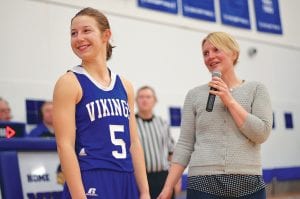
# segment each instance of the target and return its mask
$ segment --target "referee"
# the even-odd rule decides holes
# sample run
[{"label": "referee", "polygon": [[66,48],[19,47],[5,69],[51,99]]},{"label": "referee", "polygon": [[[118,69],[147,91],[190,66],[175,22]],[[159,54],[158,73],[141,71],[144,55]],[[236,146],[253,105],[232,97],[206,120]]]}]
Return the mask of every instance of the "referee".
[{"label": "referee", "polygon": [[168,174],[169,162],[171,158],[174,146],[174,140],[171,135],[169,129],[169,125],[161,117],[154,115],[153,110],[157,100],[156,95],[154,89],[148,86],[142,86],[137,92],[136,100],[138,111],[136,115],[135,114],[140,138],[144,151],[145,160],[150,193],[152,199],[156,199],[160,193],[163,187]]}]

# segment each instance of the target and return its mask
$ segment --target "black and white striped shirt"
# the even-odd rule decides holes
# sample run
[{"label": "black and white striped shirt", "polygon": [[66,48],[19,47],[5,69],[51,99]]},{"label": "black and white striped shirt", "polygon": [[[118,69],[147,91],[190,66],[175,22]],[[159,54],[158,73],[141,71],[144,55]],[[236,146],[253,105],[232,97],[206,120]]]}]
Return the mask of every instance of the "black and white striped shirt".
[{"label": "black and white striped shirt", "polygon": [[174,145],[174,140],[170,133],[169,124],[160,117],[154,116],[150,119],[143,119],[136,114],[136,118],[138,129],[139,136],[144,150],[144,154],[145,158],[147,172],[156,172],[168,170],[169,164],[168,160],[168,156],[173,153]]}]

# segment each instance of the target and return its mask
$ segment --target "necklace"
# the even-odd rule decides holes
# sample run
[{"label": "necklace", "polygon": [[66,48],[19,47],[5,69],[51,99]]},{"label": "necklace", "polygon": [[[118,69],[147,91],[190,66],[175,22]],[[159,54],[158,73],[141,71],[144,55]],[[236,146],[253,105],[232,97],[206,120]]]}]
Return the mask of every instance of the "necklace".
[{"label": "necklace", "polygon": [[243,80],[237,85],[229,88],[229,91],[232,92],[239,87],[246,81],[244,80]]}]

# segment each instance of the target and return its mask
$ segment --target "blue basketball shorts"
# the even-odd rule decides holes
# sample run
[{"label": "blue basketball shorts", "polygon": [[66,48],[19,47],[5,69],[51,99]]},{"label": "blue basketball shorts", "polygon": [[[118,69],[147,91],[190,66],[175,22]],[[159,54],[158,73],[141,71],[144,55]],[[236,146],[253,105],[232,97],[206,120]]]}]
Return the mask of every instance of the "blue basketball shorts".
[{"label": "blue basketball shorts", "polygon": [[[90,171],[82,171],[81,174],[83,182],[86,195],[88,199],[138,199],[139,195],[135,179],[134,173],[122,172],[115,171],[109,170],[92,170]],[[62,199],[71,199],[71,194],[70,196],[69,189],[65,183],[64,188],[62,195]]]}]

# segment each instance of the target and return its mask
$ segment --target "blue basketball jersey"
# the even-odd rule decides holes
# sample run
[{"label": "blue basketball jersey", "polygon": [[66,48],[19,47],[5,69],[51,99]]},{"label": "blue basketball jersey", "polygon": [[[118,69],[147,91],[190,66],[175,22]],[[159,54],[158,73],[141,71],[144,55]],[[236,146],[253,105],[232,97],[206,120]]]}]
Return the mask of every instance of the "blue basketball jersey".
[{"label": "blue basketball jersey", "polygon": [[75,148],[81,170],[84,171],[95,169],[105,169],[118,171],[133,172],[133,168],[130,150],[130,137],[129,118],[130,114],[127,95],[126,91],[119,76],[111,72],[111,82],[109,87],[103,87],[90,76],[82,66],[75,66],[72,70],[76,76],[82,88],[83,95],[81,100],[76,106],[76,139]]}]

